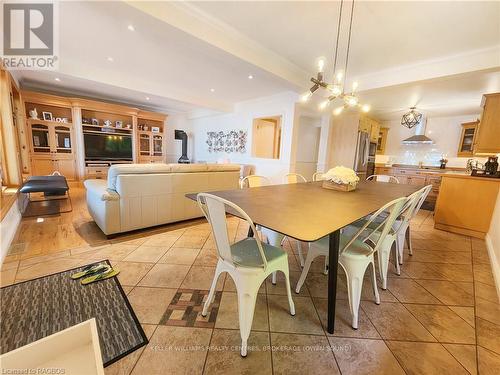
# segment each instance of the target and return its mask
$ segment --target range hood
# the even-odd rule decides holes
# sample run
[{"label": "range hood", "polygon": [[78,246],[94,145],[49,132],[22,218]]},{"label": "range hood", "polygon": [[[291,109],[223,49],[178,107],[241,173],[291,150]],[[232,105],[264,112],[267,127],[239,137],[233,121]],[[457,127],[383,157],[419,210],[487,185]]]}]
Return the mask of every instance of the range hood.
[{"label": "range hood", "polygon": [[401,144],[432,144],[435,142],[425,135],[426,124],[426,120],[425,116],[422,116],[422,118],[420,122],[415,126],[415,135],[412,136],[403,140]]}]

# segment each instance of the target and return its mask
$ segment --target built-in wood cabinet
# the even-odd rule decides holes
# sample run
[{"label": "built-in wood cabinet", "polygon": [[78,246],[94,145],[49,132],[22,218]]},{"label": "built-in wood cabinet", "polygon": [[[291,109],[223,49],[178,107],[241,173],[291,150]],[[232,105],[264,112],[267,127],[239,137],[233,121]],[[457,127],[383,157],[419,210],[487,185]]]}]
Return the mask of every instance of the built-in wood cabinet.
[{"label": "built-in wood cabinet", "polygon": [[474,154],[479,154],[488,155],[500,153],[500,93],[493,94],[487,94],[483,96],[482,106],[483,110],[480,121],[477,128],[477,133],[474,139]]},{"label": "built-in wood cabinet", "polygon": [[407,184],[421,186],[432,185],[433,187],[426,199],[426,202],[433,203],[437,200],[441,181],[441,177],[439,173],[434,170],[430,170],[420,169],[416,167],[413,168],[409,167],[389,167],[377,166],[375,170],[375,174],[388,175],[393,176],[397,178],[400,184]]},{"label": "built-in wood cabinet", "polygon": [[69,123],[46,121],[32,118],[27,121],[30,137],[31,171],[32,175],[46,175],[58,172],[65,176],[69,180],[73,180],[77,179],[76,168],[76,158],[74,144],[74,136],[73,125]]},{"label": "built-in wood cabinet", "polygon": [[167,115],[160,113],[147,111],[123,105],[81,98],[73,98],[28,91],[23,91],[25,119],[23,119],[29,144],[29,155],[32,175],[45,175],[58,171],[69,179],[98,178],[106,178],[109,167],[114,164],[123,163],[139,163],[166,162],[165,122]]},{"label": "built-in wood cabinet", "polygon": [[371,120],[371,142],[376,143],[378,142],[379,135],[380,129],[380,125],[377,121],[373,120]]},{"label": "built-in wood cabinet", "polygon": [[457,156],[462,157],[472,156],[474,152],[474,142],[477,129],[478,121],[463,123],[462,128],[459,146]]},{"label": "built-in wood cabinet", "polygon": [[494,209],[500,187],[500,179],[451,174],[443,176],[434,216],[435,228],[478,238],[484,238],[490,229]]},{"label": "built-in wood cabinet", "polygon": [[142,111],[139,114],[137,121],[138,133],[138,159],[139,163],[160,163],[165,162],[166,158],[165,151],[164,126],[164,117],[162,118],[160,114]]},{"label": "built-in wood cabinet", "polygon": [[384,154],[387,140],[388,133],[389,129],[384,127],[380,127],[378,132],[377,143],[376,154]]}]

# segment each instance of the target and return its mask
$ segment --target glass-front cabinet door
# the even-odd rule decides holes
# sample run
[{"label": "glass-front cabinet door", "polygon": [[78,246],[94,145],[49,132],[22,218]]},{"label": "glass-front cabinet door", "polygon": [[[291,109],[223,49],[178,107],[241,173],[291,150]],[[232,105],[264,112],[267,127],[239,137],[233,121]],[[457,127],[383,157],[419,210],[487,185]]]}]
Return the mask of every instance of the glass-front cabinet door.
[{"label": "glass-front cabinet door", "polygon": [[151,154],[151,147],[150,142],[151,144],[151,139],[150,135],[145,133],[141,133],[139,136],[139,154],[142,156],[150,156]]},{"label": "glass-front cabinet door", "polygon": [[153,155],[151,156],[162,156],[163,154],[163,137],[160,135],[154,135],[153,138]]},{"label": "glass-front cabinet door", "polygon": [[72,153],[72,145],[71,132],[71,128],[67,126],[60,126],[58,125],[54,127],[55,137],[55,141],[56,153]]},{"label": "glass-front cabinet door", "polygon": [[31,124],[31,133],[33,152],[36,153],[51,153],[50,136],[50,131],[49,126],[41,124]]}]

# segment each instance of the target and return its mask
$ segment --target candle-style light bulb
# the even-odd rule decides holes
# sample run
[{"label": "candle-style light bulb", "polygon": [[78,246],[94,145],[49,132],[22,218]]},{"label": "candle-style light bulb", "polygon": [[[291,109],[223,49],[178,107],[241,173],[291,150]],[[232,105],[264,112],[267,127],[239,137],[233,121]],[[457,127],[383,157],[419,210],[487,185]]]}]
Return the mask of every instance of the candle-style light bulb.
[{"label": "candle-style light bulb", "polygon": [[322,73],[324,71],[325,61],[323,58],[320,58],[318,61],[317,66],[318,64],[318,72]]}]

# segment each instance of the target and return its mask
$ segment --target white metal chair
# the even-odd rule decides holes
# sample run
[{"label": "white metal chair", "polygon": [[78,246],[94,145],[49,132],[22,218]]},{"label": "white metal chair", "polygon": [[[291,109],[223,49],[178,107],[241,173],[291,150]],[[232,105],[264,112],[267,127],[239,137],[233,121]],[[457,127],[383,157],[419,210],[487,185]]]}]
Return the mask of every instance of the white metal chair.
[{"label": "white metal chair", "polygon": [[[282,271],[285,277],[289,306],[291,315],[295,315],[295,309],[291,294],[289,277],[288,256],[286,252],[280,248],[261,242],[252,219],[237,205],[227,200],[208,193],[198,193],[197,198],[198,203],[211,226],[215,240],[218,256],[218,261],[211,287],[202,311],[202,316],[206,317],[209,306],[213,302],[218,278],[223,272],[227,272],[234,282],[237,291],[240,333],[242,341],[241,348],[241,356],[245,357],[247,353],[247,341],[250,334],[258,291],[261,285],[270,274],[277,271]],[[254,237],[249,237],[230,245],[227,228],[226,207],[230,207],[246,220],[254,232]]]},{"label": "white metal chair", "polygon": [[301,174],[295,173],[289,173],[284,176],[284,183],[287,184],[298,183],[307,182],[307,179],[303,176]]},{"label": "white metal chair", "polygon": [[[257,187],[266,186],[271,184],[270,180],[264,176],[254,175],[249,175],[240,181],[240,189]],[[263,228],[258,225],[256,227],[266,238],[267,243],[273,246],[279,247],[282,246],[285,236],[279,233],[266,228]],[[276,275],[274,272],[272,275],[272,284],[276,285]]]},{"label": "white metal chair", "polygon": [[[303,176],[297,173],[289,173],[284,176],[283,180],[285,184],[289,184],[307,182],[307,179]],[[300,241],[296,240],[297,248],[298,253],[299,257],[300,266],[303,267],[304,265],[304,259],[302,251],[302,249]],[[286,236],[283,236],[282,240],[281,241],[281,245],[282,247],[285,240],[286,240]],[[273,278],[273,283],[275,283],[275,281]]]},{"label": "white metal chair", "polygon": [[366,178],[367,181],[373,180],[373,179],[378,182],[390,182],[399,184],[400,182],[396,177],[389,175],[371,175]]},{"label": "white metal chair", "polygon": [[[352,316],[352,328],[358,329],[358,314],[364,276],[368,266],[372,265],[372,276],[373,290],[376,304],[380,304],[380,299],[377,287],[374,260],[374,252],[378,251],[392,227],[403,206],[409,198],[403,197],[389,202],[372,215],[351,238],[341,233],[340,242],[339,263],[346,273],[348,292],[349,304]],[[306,258],[305,265],[296,287],[296,292],[299,293],[307,275],[311,264],[315,257],[322,255],[327,256],[329,252],[329,237],[327,236],[312,244]],[[373,239],[374,243],[373,248],[364,241],[365,230],[373,232],[380,231],[380,235]],[[378,219],[375,229],[371,229],[370,225]],[[389,212],[389,216],[384,214],[385,211]]]},{"label": "white metal chair", "polygon": [[[406,239],[409,251],[409,255],[413,254],[411,239],[411,235],[410,222],[417,214],[428,195],[432,189],[432,185],[428,185],[423,188],[416,193],[420,193],[415,206],[413,210],[409,215],[408,219],[403,223],[398,235],[397,245],[398,255],[398,259],[399,265],[403,264],[404,246],[405,239]],[[399,266],[398,267],[398,275],[399,273]]]},{"label": "white metal chair", "polygon": [[[410,221],[413,217],[421,204],[427,195],[429,190],[429,185],[415,192],[409,196],[407,201],[402,208],[393,225],[379,249],[377,253],[379,266],[380,277],[382,284],[382,289],[387,289],[387,276],[389,264],[390,253],[393,247],[393,243],[395,243],[395,263],[397,275],[400,275],[400,265],[402,262],[405,234],[409,226]],[[351,233],[356,232],[366,219],[359,221],[353,225],[346,228],[344,233]],[[365,233],[364,240],[373,242],[373,239],[381,234],[380,230],[376,230],[372,233]],[[374,229],[377,224],[377,220],[369,226]],[[383,215],[387,216],[387,212]]]},{"label": "white metal chair", "polygon": [[318,172],[314,173],[312,177],[312,181],[321,181],[323,178],[324,173],[322,172]]},{"label": "white metal chair", "polygon": [[254,175],[250,175],[240,180],[240,188],[250,187],[248,188],[266,186],[271,184],[270,180],[266,177],[264,176]]}]

